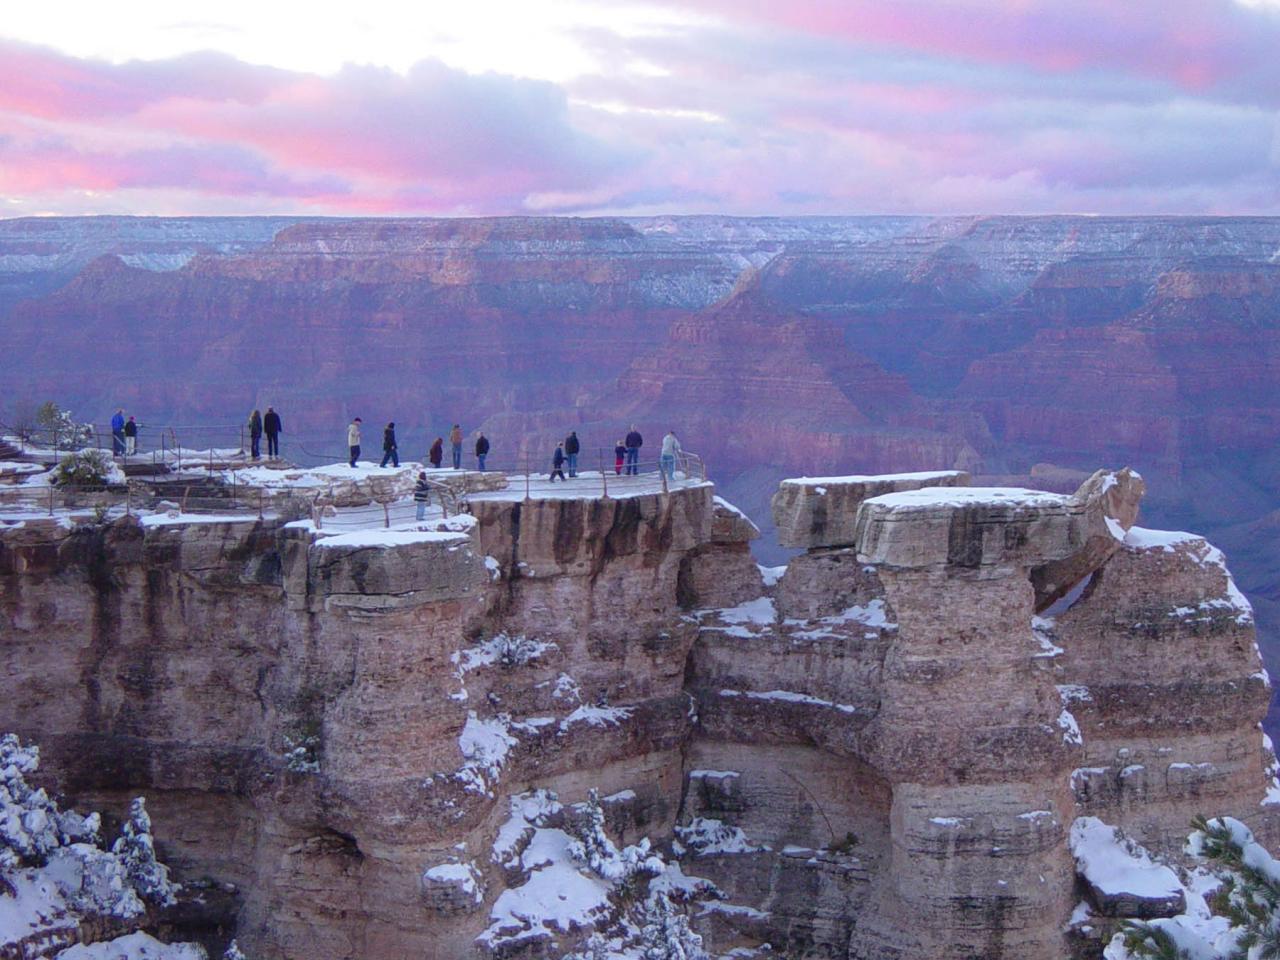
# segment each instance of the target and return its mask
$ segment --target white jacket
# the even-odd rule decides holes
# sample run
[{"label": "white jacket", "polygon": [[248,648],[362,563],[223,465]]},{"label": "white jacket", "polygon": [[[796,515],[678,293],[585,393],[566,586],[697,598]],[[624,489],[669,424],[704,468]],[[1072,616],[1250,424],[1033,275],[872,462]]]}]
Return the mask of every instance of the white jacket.
[{"label": "white jacket", "polygon": [[682,451],[681,446],[674,433],[669,432],[664,437],[662,441],[661,456],[678,456]]},{"label": "white jacket", "polygon": [[348,426],[348,446],[359,446],[361,442],[360,426],[353,422]]}]

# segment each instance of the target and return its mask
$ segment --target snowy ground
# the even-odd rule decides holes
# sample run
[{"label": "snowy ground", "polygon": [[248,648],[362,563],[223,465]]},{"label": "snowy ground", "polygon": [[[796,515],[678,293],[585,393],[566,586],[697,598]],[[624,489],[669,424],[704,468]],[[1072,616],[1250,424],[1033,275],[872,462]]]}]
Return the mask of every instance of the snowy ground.
[{"label": "snowy ground", "polygon": [[[466,496],[469,501],[520,501],[527,495],[534,499],[593,499],[602,497],[606,490],[609,498],[622,498],[662,493],[662,482],[659,473],[646,473],[630,476],[590,471],[579,473],[577,477],[563,481],[552,481],[545,475],[532,475],[527,484],[524,474],[508,474],[509,485],[506,490],[480,492]],[[669,485],[670,489],[691,489],[714,486],[710,483],[676,470],[674,482]]]}]

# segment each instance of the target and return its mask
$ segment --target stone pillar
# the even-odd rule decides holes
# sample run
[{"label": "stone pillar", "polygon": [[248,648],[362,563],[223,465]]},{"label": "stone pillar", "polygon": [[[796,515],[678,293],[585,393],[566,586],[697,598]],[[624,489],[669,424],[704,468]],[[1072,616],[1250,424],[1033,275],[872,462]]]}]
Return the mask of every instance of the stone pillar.
[{"label": "stone pillar", "polygon": [[1064,841],[1073,811],[1067,783],[1079,752],[1079,737],[1030,631],[1036,594],[1029,579],[1031,568],[1072,554],[1083,538],[1083,506],[1070,498],[1030,491],[970,488],[921,490],[871,498],[861,506],[856,528],[859,560],[875,566],[898,620],[898,636],[886,656],[880,710],[866,733],[870,760],[892,786],[891,863],[852,938],[850,956],[864,958],[1057,960],[1064,955],[1061,929],[1072,906],[1074,875]]}]

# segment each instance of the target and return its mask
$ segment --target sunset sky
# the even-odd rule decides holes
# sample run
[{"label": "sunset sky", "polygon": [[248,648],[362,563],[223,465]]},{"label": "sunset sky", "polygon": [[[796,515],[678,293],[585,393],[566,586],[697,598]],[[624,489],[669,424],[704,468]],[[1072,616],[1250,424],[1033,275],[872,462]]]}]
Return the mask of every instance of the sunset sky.
[{"label": "sunset sky", "polygon": [[215,4],[77,2],[7,6],[0,27],[0,217],[47,213],[412,215],[677,213],[794,214],[1046,212],[1280,214],[1280,0],[699,0],[667,3],[558,0],[450,3],[224,1]]}]

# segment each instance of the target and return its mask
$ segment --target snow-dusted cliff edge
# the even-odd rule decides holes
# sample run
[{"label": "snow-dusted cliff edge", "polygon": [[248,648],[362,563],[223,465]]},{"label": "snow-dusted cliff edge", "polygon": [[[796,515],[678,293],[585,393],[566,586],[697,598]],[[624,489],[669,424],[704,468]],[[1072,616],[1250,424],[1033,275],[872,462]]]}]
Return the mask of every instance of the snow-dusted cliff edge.
[{"label": "snow-dusted cliff edge", "polygon": [[1176,861],[1194,814],[1235,816],[1271,847],[1280,837],[1273,754],[1258,728],[1270,697],[1248,609],[1217,551],[1198,537],[1135,527],[1143,481],[1127,471],[1094,475],[1074,496],[972,486],[962,472],[784,482],[773,503],[781,539],[806,551],[782,573],[760,574],[747,549],[757,530],[707,485],[620,499],[479,499],[452,529],[321,538],[305,525],[255,519],[138,524],[137,520],[0,524],[1,727],[42,745],[41,782],[79,808],[119,813],[145,793],[158,847],[176,877],[235,885],[234,932],[250,957],[561,956],[579,950],[635,956],[641,942],[699,932],[712,955],[886,958],[1045,958],[1098,956],[1119,915],[1135,907],[1091,891],[1069,843],[1072,823],[1091,816]]}]

